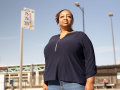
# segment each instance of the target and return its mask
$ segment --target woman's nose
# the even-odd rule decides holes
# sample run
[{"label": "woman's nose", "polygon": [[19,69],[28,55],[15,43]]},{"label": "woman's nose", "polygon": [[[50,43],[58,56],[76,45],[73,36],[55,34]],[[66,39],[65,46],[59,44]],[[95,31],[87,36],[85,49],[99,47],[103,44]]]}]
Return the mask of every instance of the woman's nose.
[{"label": "woman's nose", "polygon": [[65,16],[64,19],[67,19],[67,16]]}]

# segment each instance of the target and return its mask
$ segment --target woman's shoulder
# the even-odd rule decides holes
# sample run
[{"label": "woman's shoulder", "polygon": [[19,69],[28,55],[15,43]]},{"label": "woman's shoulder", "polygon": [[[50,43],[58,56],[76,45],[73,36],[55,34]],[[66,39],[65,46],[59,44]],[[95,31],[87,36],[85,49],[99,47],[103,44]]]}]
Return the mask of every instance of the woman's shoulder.
[{"label": "woman's shoulder", "polygon": [[82,31],[75,31],[82,35],[86,34]]},{"label": "woman's shoulder", "polygon": [[77,38],[82,41],[91,41],[87,34],[81,31],[75,31],[78,33]]},{"label": "woman's shoulder", "polygon": [[[73,31],[81,37],[82,37],[87,34],[84,33],[84,32],[80,31]],[[50,37],[52,38],[56,38],[61,34],[57,34],[52,36]]]},{"label": "woman's shoulder", "polygon": [[76,33],[77,33],[79,38],[83,38],[86,34],[84,32],[80,31],[76,31]]},{"label": "woman's shoulder", "polygon": [[51,39],[49,40],[54,39],[58,37],[58,33],[57,35],[54,35],[49,38]]},{"label": "woman's shoulder", "polygon": [[51,36],[51,38],[54,38],[58,36],[60,34],[55,35]]}]

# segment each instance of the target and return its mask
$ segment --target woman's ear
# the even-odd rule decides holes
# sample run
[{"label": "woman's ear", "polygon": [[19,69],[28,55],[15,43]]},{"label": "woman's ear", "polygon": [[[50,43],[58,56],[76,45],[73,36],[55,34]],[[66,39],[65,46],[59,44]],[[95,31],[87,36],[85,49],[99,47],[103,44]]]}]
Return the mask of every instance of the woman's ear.
[{"label": "woman's ear", "polygon": [[74,21],[73,19],[72,22],[72,26],[74,22]]}]

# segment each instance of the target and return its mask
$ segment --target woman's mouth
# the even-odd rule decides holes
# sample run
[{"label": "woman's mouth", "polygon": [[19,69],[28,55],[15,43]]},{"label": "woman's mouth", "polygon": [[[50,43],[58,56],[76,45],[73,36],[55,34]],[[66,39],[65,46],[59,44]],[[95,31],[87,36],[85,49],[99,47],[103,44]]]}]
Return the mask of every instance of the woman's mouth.
[{"label": "woman's mouth", "polygon": [[68,24],[68,21],[63,21],[64,24]]}]

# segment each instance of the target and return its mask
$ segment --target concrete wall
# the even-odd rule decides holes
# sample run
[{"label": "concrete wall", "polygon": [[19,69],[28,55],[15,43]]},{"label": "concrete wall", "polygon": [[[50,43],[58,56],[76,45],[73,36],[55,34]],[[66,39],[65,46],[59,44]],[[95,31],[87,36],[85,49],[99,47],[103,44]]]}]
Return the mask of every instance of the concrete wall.
[{"label": "concrete wall", "polygon": [[5,77],[6,79],[5,75],[0,75],[0,90],[5,90]]}]

